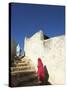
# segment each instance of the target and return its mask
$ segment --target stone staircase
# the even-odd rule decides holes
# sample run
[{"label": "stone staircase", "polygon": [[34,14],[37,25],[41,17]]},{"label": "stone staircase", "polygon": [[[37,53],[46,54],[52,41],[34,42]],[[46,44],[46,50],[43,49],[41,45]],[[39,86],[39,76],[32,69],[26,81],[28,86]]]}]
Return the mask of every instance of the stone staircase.
[{"label": "stone staircase", "polygon": [[11,67],[11,85],[12,87],[23,86],[28,86],[39,85],[40,84],[40,80],[39,82],[38,79],[36,71],[34,66],[33,65],[32,61],[26,57],[22,58],[20,59],[22,60],[16,60],[15,65]]}]

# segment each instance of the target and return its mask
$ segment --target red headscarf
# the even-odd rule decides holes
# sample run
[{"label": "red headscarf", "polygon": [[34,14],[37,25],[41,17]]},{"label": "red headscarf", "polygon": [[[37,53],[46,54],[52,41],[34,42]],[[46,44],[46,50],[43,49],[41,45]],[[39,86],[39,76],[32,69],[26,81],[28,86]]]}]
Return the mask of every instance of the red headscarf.
[{"label": "red headscarf", "polygon": [[40,80],[40,81],[44,81],[45,79],[44,67],[42,62],[41,58],[38,58],[38,76]]}]

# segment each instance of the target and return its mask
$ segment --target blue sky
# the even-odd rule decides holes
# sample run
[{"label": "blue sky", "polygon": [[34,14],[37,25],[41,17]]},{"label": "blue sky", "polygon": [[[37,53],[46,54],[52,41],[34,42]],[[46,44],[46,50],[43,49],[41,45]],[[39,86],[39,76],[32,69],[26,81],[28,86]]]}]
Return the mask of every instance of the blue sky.
[{"label": "blue sky", "polygon": [[23,50],[24,44],[24,37],[26,36],[30,37],[31,36],[35,33],[40,30],[42,30],[44,33],[45,34],[50,37],[54,37],[56,36],[63,35],[65,32],[65,7],[63,6],[58,6],[48,5],[44,5],[28,4],[16,3],[12,3],[11,6],[11,38],[15,39],[17,43],[19,43],[20,46]]}]

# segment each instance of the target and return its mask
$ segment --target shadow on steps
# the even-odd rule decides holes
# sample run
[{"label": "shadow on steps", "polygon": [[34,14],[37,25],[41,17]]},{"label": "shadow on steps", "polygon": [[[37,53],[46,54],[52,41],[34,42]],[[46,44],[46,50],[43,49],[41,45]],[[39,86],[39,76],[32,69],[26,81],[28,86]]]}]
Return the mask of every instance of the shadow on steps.
[{"label": "shadow on steps", "polygon": [[44,82],[39,81],[37,78],[32,79],[34,78],[27,80],[29,81],[24,82],[20,82],[18,85],[18,87],[21,86],[19,87],[24,86],[22,87],[27,86],[34,86],[47,85],[53,85],[48,81],[49,77],[48,71],[46,66],[44,66],[45,74],[45,78],[46,78]]},{"label": "shadow on steps", "polygon": [[37,73],[33,72],[19,73],[15,75],[11,75],[11,80],[12,84],[11,82],[11,87],[18,87],[31,86],[35,86],[46,85],[50,85],[52,84],[48,81],[49,77],[49,74],[46,66],[44,66],[45,74],[45,76],[46,80],[45,78],[44,82],[39,81],[38,78]]}]

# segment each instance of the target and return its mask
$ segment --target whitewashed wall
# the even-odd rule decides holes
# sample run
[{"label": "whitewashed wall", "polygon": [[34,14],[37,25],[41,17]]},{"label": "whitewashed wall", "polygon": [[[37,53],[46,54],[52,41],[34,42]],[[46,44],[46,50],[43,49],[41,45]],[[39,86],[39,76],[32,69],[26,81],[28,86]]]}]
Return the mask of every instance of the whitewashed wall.
[{"label": "whitewashed wall", "polygon": [[64,84],[65,74],[65,44],[64,35],[63,35],[56,37],[51,38],[46,40],[44,40],[43,35],[44,34],[40,31],[41,32],[38,32],[35,34],[30,38],[25,38],[24,48],[25,54],[26,56],[32,60],[35,67],[36,67],[36,72],[37,70],[37,60],[39,56],[42,60],[44,64],[45,65],[46,65],[49,75],[49,81],[53,84]]}]

